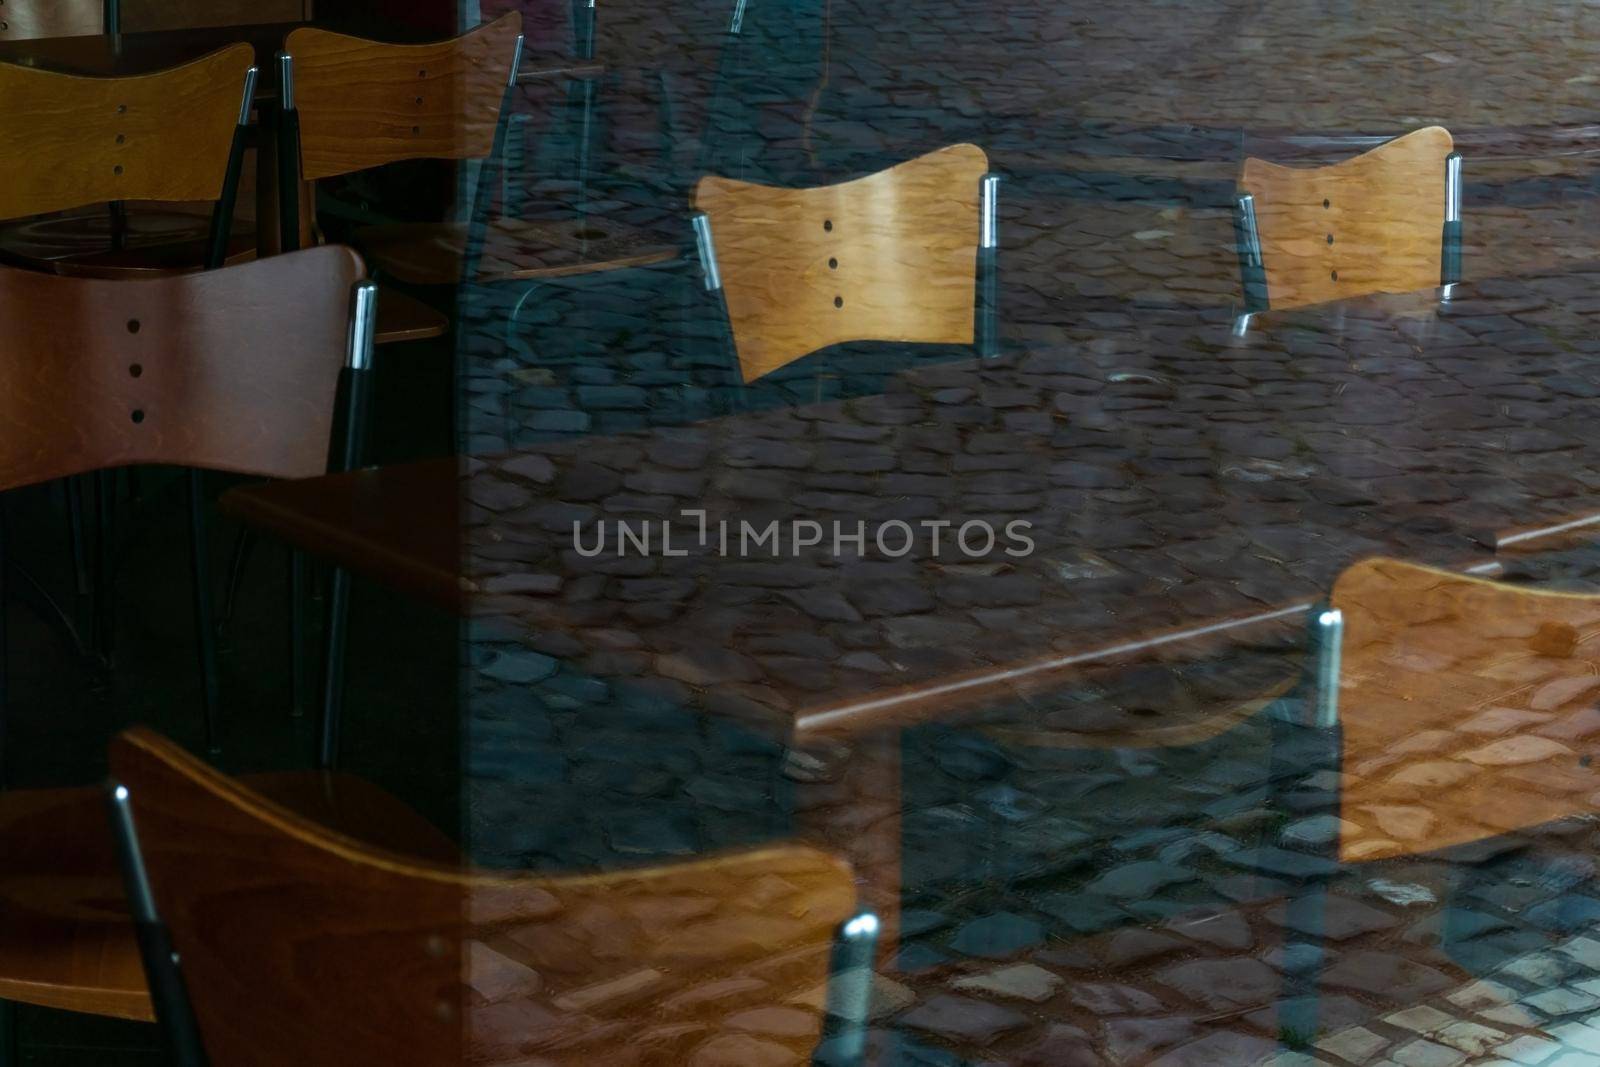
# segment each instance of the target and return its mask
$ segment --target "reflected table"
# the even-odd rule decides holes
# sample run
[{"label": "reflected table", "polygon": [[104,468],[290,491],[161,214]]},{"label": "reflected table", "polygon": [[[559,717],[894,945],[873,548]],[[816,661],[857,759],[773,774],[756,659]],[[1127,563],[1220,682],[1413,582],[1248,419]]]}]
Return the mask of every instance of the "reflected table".
[{"label": "reflected table", "polygon": [[[802,777],[843,750],[848,766],[820,790],[816,836],[851,853],[876,905],[890,913],[898,896],[898,731],[914,723],[953,720],[1020,730],[1063,747],[1115,747],[1158,733],[1163,745],[1213,736],[1298,677],[1302,616],[1350,562],[1381,554],[1494,574],[1500,536],[1536,548],[1540,531],[1600,511],[1600,327],[1599,267],[1559,275],[1491,281],[1437,291],[1376,297],[1255,317],[1242,332],[1226,315],[1128,312],[1101,316],[1093,339],[1072,328],[1000,359],[920,367],[893,378],[881,396],[744,414],[679,428],[561,442],[511,455],[440,461],[233,490],[223,508],[301,548],[460,610],[596,677],[649,686],[700,712],[776,738],[796,751]],[[1042,699],[1070,684],[1152,659],[1179,671],[1155,703],[1102,704]],[[1225,678],[1181,673],[1224,649],[1243,666]],[[1178,710],[1152,721],[1151,706]]]}]

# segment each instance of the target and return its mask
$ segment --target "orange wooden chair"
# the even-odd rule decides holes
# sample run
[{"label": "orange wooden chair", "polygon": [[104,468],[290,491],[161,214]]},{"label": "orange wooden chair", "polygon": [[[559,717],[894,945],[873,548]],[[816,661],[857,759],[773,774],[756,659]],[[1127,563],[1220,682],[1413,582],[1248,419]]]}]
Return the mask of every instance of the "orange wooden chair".
[{"label": "orange wooden chair", "polygon": [[1435,125],[1398,137],[1354,158],[1323,167],[1293,168],[1254,158],[1245,159],[1235,205],[1235,224],[1247,312],[1295,307],[1379,292],[1402,292],[1449,284],[1461,280],[1461,158],[1448,131]]},{"label": "orange wooden chair", "polygon": [[[139,954],[138,933],[129,913],[102,789],[88,788],[0,792],[0,1019],[0,1067],[15,1067],[17,1059],[14,1007],[17,1003],[151,1023],[156,1017]],[[454,843],[408,808],[372,785],[347,775],[313,773],[263,773],[242,779],[253,792],[317,824],[352,838],[448,864],[458,856]]]},{"label": "orange wooden chair", "polygon": [[[464,281],[533,281],[664,261],[675,252],[629,228],[588,220],[550,222],[486,216],[493,184],[484,178],[503,163],[506,119],[523,49],[520,16],[512,12],[450,41],[418,45],[387,44],[308,27],[290,33],[280,59],[284,110],[282,159],[285,188],[408,160],[439,159],[471,164],[476,170],[475,190],[458,219],[435,223],[396,223],[359,228],[353,239],[377,271],[412,286],[455,286]],[[442,334],[447,323],[435,313],[432,326],[422,327],[423,313],[410,310],[416,303],[391,300],[386,289],[384,303],[419,322],[406,338]],[[285,248],[299,246],[301,225],[296,210],[283,214]]]},{"label": "orange wooden chair", "polygon": [[[798,1062],[826,1042],[831,1062],[860,1062],[876,920],[856,910],[853,877],[844,862],[806,847],[779,846],[688,862],[561,877],[473,871],[366,844],[319,826],[217,772],[146,730],[117,738],[111,749],[113,820],[157,1015],[179,1062],[253,1065],[534,1063],[582,1065],[705,1062]],[[758,1037],[740,1026],[740,1017],[760,1007],[785,1019]]]},{"label": "orange wooden chair", "polygon": [[742,382],[751,383],[819,349],[847,341],[876,340],[923,344],[974,345],[982,356],[996,353],[994,282],[998,177],[989,173],[985,153],[974,145],[950,146],[874,174],[838,184],[808,188],[781,188],[708,175],[700,180],[694,193],[694,221],[706,289],[721,298]]},{"label": "orange wooden chair", "polygon": [[[0,254],[11,261],[68,273],[103,277],[209,268],[254,257],[254,234],[234,234],[233,219],[257,74],[250,45],[236,44],[180,66],[148,74],[110,78],[74,76],[15,64],[0,64],[0,93],[7,101],[6,118],[0,121],[0,220]],[[129,202],[212,204],[210,221],[170,208],[125,210]],[[86,216],[80,209],[108,205],[106,213]]]},{"label": "orange wooden chair", "polygon": [[[1600,597],[1533,589],[1381,557],[1354,564],[1337,579],[1327,607],[1314,618],[1317,653],[1299,718],[1280,724],[1281,780],[1319,770],[1332,787],[1300,796],[1297,810],[1319,805],[1339,820],[1315,876],[1291,900],[1291,929],[1320,930],[1325,882],[1343,865],[1422,855],[1451,855],[1450,851],[1592,811],[1600,776],[1592,758],[1600,743]],[[1317,1032],[1314,1010],[1321,941],[1313,932],[1295,978],[1301,1017],[1292,1027],[1303,1035]]]}]

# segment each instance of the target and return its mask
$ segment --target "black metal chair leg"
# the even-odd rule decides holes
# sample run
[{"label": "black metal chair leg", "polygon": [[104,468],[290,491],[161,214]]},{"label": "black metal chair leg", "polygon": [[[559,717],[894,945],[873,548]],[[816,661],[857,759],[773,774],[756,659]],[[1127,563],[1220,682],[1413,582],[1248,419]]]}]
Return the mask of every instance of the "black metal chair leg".
[{"label": "black metal chair leg", "polygon": [[83,486],[81,477],[76,476],[64,479],[63,488],[67,504],[71,553],[73,558],[77,596],[86,596],[90,593],[89,567],[85,537],[83,506]]},{"label": "black metal chair leg", "polygon": [[345,569],[334,569],[328,605],[327,637],[320,764],[323,769],[332,770],[338,767],[340,743],[340,720],[342,707],[350,583],[350,575]]},{"label": "black metal chair leg", "polygon": [[233,622],[236,606],[238,593],[242,578],[259,539],[254,530],[249,527],[242,527],[236,536],[229,562],[221,620],[222,627],[226,628]]},{"label": "black metal chair leg", "polygon": [[209,541],[208,537],[202,471],[191,470],[188,477],[191,547],[191,561],[196,633],[202,682],[202,700],[206,745],[209,753],[214,756],[220,753],[220,736],[217,719],[219,698]]},{"label": "black metal chair leg", "polygon": [[289,555],[289,616],[291,715],[296,718],[303,717],[305,709],[305,612],[307,596],[307,563],[305,555],[301,551],[291,549]]},{"label": "black metal chair leg", "polygon": [[110,662],[114,650],[115,560],[115,534],[114,519],[116,478],[114,471],[99,471],[93,475],[95,506],[95,552],[91,587],[93,624],[91,645],[104,660]]}]

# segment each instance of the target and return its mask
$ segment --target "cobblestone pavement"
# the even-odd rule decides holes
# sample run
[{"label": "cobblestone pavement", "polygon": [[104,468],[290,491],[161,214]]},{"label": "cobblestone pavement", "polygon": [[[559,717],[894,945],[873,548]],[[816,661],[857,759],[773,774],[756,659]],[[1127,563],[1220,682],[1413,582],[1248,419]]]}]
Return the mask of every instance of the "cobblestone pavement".
[{"label": "cobblestone pavement", "polygon": [[[1271,732],[1259,714],[1214,739],[1170,750],[1054,748],[972,725],[923,725],[903,739],[903,794],[874,804],[830,786],[831,762],[688,706],[713,684],[747,717],[780,686],[833,686],[886,668],[883,649],[925,649],[940,664],[1015,644],[1029,631],[1081,625],[1105,605],[1089,595],[1042,621],[1028,575],[955,575],[934,591],[947,600],[979,587],[1004,602],[962,604],[980,624],[947,634],[913,633],[929,608],[859,582],[837,601],[784,592],[807,618],[682,646],[689,591],[654,573],[590,575],[592,588],[533,587],[512,562],[529,546],[501,540],[495,597],[582,600],[576,630],[529,646],[493,617],[471,623],[470,836],[484,862],[557,869],[675,856],[784,837],[809,804],[858,829],[892,809],[902,822],[900,941],[876,978],[870,1047],[878,1064],[1237,1066],[1258,1063],[1426,1067],[1600,1064],[1600,892],[1594,884],[1595,816],[1581,815],[1443,854],[1332,866],[1322,857],[1336,819],[1314,770],[1274,777]],[[700,494],[726,443],[697,423],[729,411],[684,220],[689,186],[705,170],[776,182],[838,181],[956,140],[981,144],[1001,174],[1001,333],[1043,375],[1133,369],[1152,378],[1097,391],[1055,379],[1020,382],[1074,418],[1170,409],[1161,382],[1195,383],[1229,362],[1222,343],[1197,342],[1240,301],[1229,202],[1245,155],[1304,162],[1341,158],[1379,138],[1436,122],[1452,129],[1466,157],[1466,278],[1570,278],[1600,245],[1588,127],[1595,112],[1600,9],[1591,4],[1158,2],[1092,6],[918,0],[889,9],[850,2],[751,4],[738,48],[724,48],[718,6],[602,14],[601,54],[620,58],[596,91],[589,172],[577,171],[580,112],[558,89],[524,87],[517,186],[529,211],[562,213],[580,196],[594,219],[619,218],[678,242],[684,262],[536,288],[468,287],[460,294],[463,444],[479,456],[571,437],[572,469],[531,463],[473,493],[473,520],[566,529],[573,515],[636,514]],[[941,396],[935,367],[918,390],[838,374],[771,401],[773,434],[728,491],[754,502],[865,491],[904,504],[919,471],[893,491],[881,487],[921,423],[987,442],[967,476],[987,509],[1061,510],[1096,487],[1110,449],[1037,479],[1020,441],[1054,432],[1037,396]],[[1518,489],[1528,498],[1574,474],[1567,447],[1535,448],[1540,433],[1587,438],[1586,422],[1523,403],[1557,357],[1589,365],[1548,338],[1594,304],[1576,290],[1526,305],[1507,286],[1490,314],[1458,313],[1460,396],[1497,396],[1496,432],[1528,434]],[[1412,344],[1360,330],[1307,343],[1330,362],[1389,361],[1388,397],[1345,404],[1348,420],[1380,408],[1391,419],[1367,438],[1372,463],[1426,450],[1427,431],[1408,421]],[[1030,708],[1034,724],[1122,728],[1204,685],[1154,670],[1124,672]],[[1420,462],[1393,498],[1444,501],[1481,524],[1504,505],[1454,449]],[[795,1063],[782,1038],[821,1004],[812,989],[744,1020],[737,1054],[697,1052],[694,1067]],[[1238,492],[1266,510],[1293,457],[1253,418],[1207,442],[1237,460]],[[1203,575],[1228,547],[1141,527],[1124,547],[1121,577]],[[806,451],[785,463],[787,407],[853,390],[899,416],[806,435]],[[1270,642],[1218,656],[1212,696],[1299,672],[1298,645]],[[1213,607],[1318,594],[1335,565],[1311,577],[1264,570],[1256,595],[1231,585]],[[1518,563],[1521,578],[1593,591],[1591,560],[1579,555]],[[1311,401],[1248,375],[1205,385],[1283,412]],[[1198,458],[1181,450],[1143,455],[1145,487],[1179,488]],[[589,435],[688,426],[657,452],[595,445]],[[564,508],[528,515],[527,485],[561,484]],[[747,600],[732,582],[701,604],[713,623]],[[1397,515],[1362,498],[1345,502],[1380,525]],[[731,1005],[763,1004],[763,988],[723,990]],[[1582,386],[1562,401],[1580,413],[1593,394]],[[608,579],[633,590],[601,603]],[[1151,508],[1174,524],[1193,509]],[[649,682],[646,660],[673,659]]]}]

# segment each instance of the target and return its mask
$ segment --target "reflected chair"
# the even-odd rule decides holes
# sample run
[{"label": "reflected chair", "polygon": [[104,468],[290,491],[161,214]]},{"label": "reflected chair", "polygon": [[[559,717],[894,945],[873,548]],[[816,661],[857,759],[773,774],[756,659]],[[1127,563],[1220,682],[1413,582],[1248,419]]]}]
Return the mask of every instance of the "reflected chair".
[{"label": "reflected chair", "polygon": [[[11,335],[0,371],[0,490],[144,463],[188,467],[193,589],[207,746],[214,751],[220,741],[207,520],[201,472],[208,470],[275,478],[306,477],[323,473],[358,465],[364,417],[375,287],[364,283],[361,259],[347,248],[329,247],[208,272],[120,281],[66,277],[0,267],[0,315]],[[330,603],[330,672],[336,679],[346,600]],[[347,375],[343,442],[334,435],[340,375]],[[295,681],[301,671],[296,640]]]},{"label": "reflected chair", "polygon": [[886,341],[917,345],[971,345],[985,358],[997,354],[995,286],[998,176],[988,172],[985,153],[973,144],[950,146],[874,174],[838,184],[808,188],[783,188],[706,175],[694,193],[694,224],[706,290],[720,301],[735,355],[740,384],[751,384],[818,350],[849,341]]},{"label": "reflected chair", "polygon": [[[456,39],[436,44],[395,46],[310,27],[291,31],[278,58],[280,97],[277,119],[281,248],[294,251],[309,240],[320,243],[315,217],[301,218],[302,192],[314,206],[316,182],[401,161],[423,159],[455,160],[470,164],[476,177],[465,218],[476,218],[483,167],[500,159],[505,101],[515,81],[522,50],[521,15],[509,14]],[[371,266],[411,284],[457,283],[460,258],[470,233],[465,223],[399,224],[367,232],[364,250]],[[444,336],[449,326],[446,316],[405,291],[386,285],[377,303],[376,346]],[[238,592],[257,541],[252,530],[238,531],[229,562],[222,615],[225,625],[233,619]],[[290,552],[296,583],[306,582],[306,562],[299,552]],[[333,757],[324,745],[324,764],[331,766]],[[349,595],[345,581],[335,596]],[[301,712],[297,688],[294,714]]]},{"label": "reflected chair", "polygon": [[[482,162],[497,158],[506,93],[514,80],[522,46],[519,15],[511,14],[451,41],[425,45],[391,45],[313,28],[293,30],[278,58],[281,90],[279,129],[282,248],[299,249],[308,233],[316,237],[316,218],[301,219],[298,189],[311,184],[310,203],[315,204],[315,182],[406,160],[437,159],[471,162],[481,177]],[[467,239],[465,224],[412,225],[378,235],[363,248],[373,269],[387,272],[401,253],[431,257],[460,255]],[[448,325],[444,316],[405,294],[385,286],[379,342],[441,337]],[[459,281],[459,268],[453,264],[443,270],[448,285]],[[409,282],[418,276],[402,263],[398,278]],[[477,193],[466,204],[469,220]],[[445,236],[461,243],[439,246]]]},{"label": "reflected chair", "polygon": [[[0,258],[24,265],[87,276],[112,277],[207,268],[254,257],[254,234],[234,237],[233,218],[256,79],[252,47],[239,43],[180,66],[149,74],[110,78],[75,76],[12,64],[0,64],[0,94],[7,102],[6,119],[0,122],[0,220]],[[210,222],[172,209],[126,209],[127,202],[212,203]],[[106,204],[105,214],[84,216],[80,209]]]},{"label": "reflected chair", "polygon": [[[434,159],[468,163],[461,218],[437,223],[396,223],[356,228],[352,239],[380,274],[415,287],[454,286],[465,282],[541,280],[669,259],[674,251],[648,244],[639,233],[583,220],[538,221],[488,215],[494,183],[485,172],[503,166],[505,123],[522,53],[521,16],[509,14],[453,40],[427,45],[384,44],[307,27],[290,33],[280,60],[284,99],[282,130],[285,188],[407,160]],[[301,236],[297,210],[283,213],[284,247],[299,247]],[[438,336],[447,326],[435,312],[435,326],[410,336]],[[403,309],[413,306],[388,299],[383,303]]]},{"label": "reflected chair", "polygon": [[1247,313],[1344,299],[1376,292],[1402,292],[1452,284],[1461,280],[1461,160],[1448,131],[1435,125],[1398,137],[1352,159],[1315,168],[1288,167],[1254,158],[1245,159],[1235,206],[1235,231]]},{"label": "reflected chair", "polygon": [[1447,861],[1460,849],[1592,811],[1600,773],[1591,763],[1600,722],[1600,597],[1532,589],[1381,557],[1354,564],[1341,575],[1314,623],[1316,655],[1304,700],[1280,720],[1275,747],[1279,781],[1311,776],[1329,785],[1300,792],[1297,810],[1327,810],[1342,820],[1320,859],[1321,874],[1305,880],[1290,907],[1289,927],[1309,935],[1291,975],[1295,990],[1292,1030],[1314,1035],[1326,882],[1344,865],[1432,855]]},{"label": "reflected chair", "polygon": [[[852,874],[845,863],[809,848],[781,846],[682,863],[562,877],[472,871],[369,847],[296,816],[146,731],[132,731],[112,744],[112,813],[157,1014],[178,1061],[230,1064],[483,1063],[611,1064],[688,1062],[694,1049],[708,1062],[798,1061],[822,1043],[819,1059],[832,1063],[859,1062],[876,920],[856,910]],[[824,1018],[790,1007],[796,1023],[756,1036],[739,1028],[739,1013],[784,1004],[826,986]]]},{"label": "reflected chair", "polygon": [[[141,964],[136,929],[129,915],[102,789],[88,788],[0,792],[0,989],[0,1067],[16,1064],[13,1008],[16,1003],[152,1023],[156,1017]],[[254,774],[239,779],[253,792],[327,829],[364,842],[445,863],[455,862],[459,852],[450,840],[406,806],[370,784],[351,776],[311,772]]]}]

